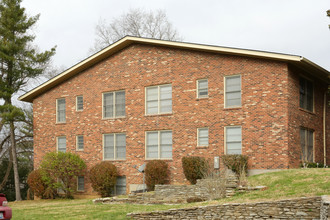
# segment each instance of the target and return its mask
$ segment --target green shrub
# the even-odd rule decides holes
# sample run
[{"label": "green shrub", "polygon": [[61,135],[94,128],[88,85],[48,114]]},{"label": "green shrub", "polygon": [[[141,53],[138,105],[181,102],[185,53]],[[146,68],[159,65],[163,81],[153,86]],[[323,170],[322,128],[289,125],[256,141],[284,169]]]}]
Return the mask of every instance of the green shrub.
[{"label": "green shrub", "polygon": [[300,165],[300,167],[307,168],[323,168],[325,167],[323,163],[307,162],[302,162]]},{"label": "green shrub", "polygon": [[201,179],[206,175],[208,174],[209,169],[209,165],[206,159],[202,157],[192,156],[190,157],[183,157],[182,160],[182,165],[185,177],[191,184],[196,184],[197,180],[197,179]]},{"label": "green shrub", "polygon": [[92,167],[89,173],[89,177],[92,184],[93,189],[97,192],[103,197],[107,197],[111,195],[114,189],[116,183],[116,179],[118,174],[117,169],[113,164],[107,161],[104,161],[99,163]]},{"label": "green shrub", "polygon": [[40,165],[42,178],[48,187],[45,192],[48,196],[58,189],[63,190],[66,198],[73,198],[72,193],[76,191],[76,185],[77,183],[76,178],[84,173],[86,166],[85,162],[78,155],[67,152],[66,153],[62,152],[52,152],[46,154],[43,160]]},{"label": "green shrub", "polygon": [[222,155],[221,158],[223,162],[227,167],[229,169],[230,169],[239,176],[242,175],[243,171],[246,175],[248,170],[247,168],[248,156],[244,155],[234,154],[230,154],[232,155]]},{"label": "green shrub", "polygon": [[145,180],[147,187],[147,188],[149,191],[153,191],[155,187],[156,184],[165,184],[169,183],[169,172],[168,165],[165,161],[157,160],[152,160],[147,163],[145,169]]}]

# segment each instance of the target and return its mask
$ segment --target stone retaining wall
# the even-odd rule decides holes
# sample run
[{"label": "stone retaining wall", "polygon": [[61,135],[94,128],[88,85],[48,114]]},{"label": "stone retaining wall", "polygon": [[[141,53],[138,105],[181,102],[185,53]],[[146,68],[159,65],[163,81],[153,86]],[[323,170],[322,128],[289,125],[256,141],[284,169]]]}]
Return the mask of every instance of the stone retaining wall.
[{"label": "stone retaining wall", "polygon": [[233,196],[238,185],[238,180],[235,174],[228,171],[225,181],[223,179],[219,178],[202,179],[198,179],[196,185],[155,185],[155,196],[156,200],[163,200],[164,202],[179,203],[185,202],[189,198],[199,198],[205,200],[209,200]]},{"label": "stone retaining wall", "polygon": [[231,173],[227,176],[225,183],[222,178],[214,178],[202,179],[198,179],[196,185],[155,185],[155,191],[146,193],[132,193],[128,195],[128,198],[120,198],[116,197],[106,198],[101,198],[93,200],[96,203],[138,203],[142,204],[144,203],[151,204],[174,203],[185,203],[189,200],[194,201],[212,200],[226,197],[230,197],[236,193],[234,192],[243,192],[255,190],[262,190],[266,187],[262,186],[256,187],[246,187],[238,186],[238,180],[235,174]]},{"label": "stone retaining wall", "polygon": [[155,185],[155,198],[158,200],[163,200],[166,202],[185,202],[188,198],[192,198],[196,197],[205,200],[216,199],[225,197],[229,197],[233,195],[237,186],[236,184],[227,184],[223,185],[219,180],[219,183],[216,181],[198,180],[196,185]]},{"label": "stone retaining wall", "polygon": [[322,196],[322,200],[320,214],[320,219],[323,220],[330,220],[330,196]]},{"label": "stone retaining wall", "polygon": [[329,219],[329,202],[322,202],[323,198],[319,197],[306,197],[304,198],[283,200],[271,202],[245,203],[239,204],[230,204],[206,206],[200,207],[177,209],[172,209],[165,211],[141,213],[131,213],[127,214],[127,217],[138,220],[151,219],[155,220],[166,219],[185,219],[189,220],[212,219],[320,219],[320,212],[323,213],[322,219]]},{"label": "stone retaining wall", "polygon": [[201,201],[218,199],[226,197],[231,197],[237,192],[241,193],[249,191],[258,190],[263,190],[267,187],[263,186],[251,187],[246,187],[238,186],[238,180],[235,174],[229,171],[225,179],[218,178],[198,179],[195,185],[155,185],[155,191],[151,192],[143,193],[132,193],[128,195],[128,198],[121,198],[115,197],[94,199],[94,203],[128,203],[151,204],[176,203],[181,203]]}]

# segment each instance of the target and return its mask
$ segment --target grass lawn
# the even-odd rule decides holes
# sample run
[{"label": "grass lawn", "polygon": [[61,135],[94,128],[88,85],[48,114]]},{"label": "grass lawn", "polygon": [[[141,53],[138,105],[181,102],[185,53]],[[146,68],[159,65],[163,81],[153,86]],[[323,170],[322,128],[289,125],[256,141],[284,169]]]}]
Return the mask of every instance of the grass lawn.
[{"label": "grass lawn", "polygon": [[10,202],[9,205],[13,210],[13,220],[34,219],[83,219],[87,218],[98,219],[126,219],[126,213],[133,212],[141,212],[159,210],[164,210],[174,208],[180,208],[190,206],[197,206],[211,204],[235,202],[250,202],[271,200],[289,198],[320,195],[330,195],[330,169],[295,169],[253,176],[248,178],[250,185],[263,185],[269,188],[263,191],[257,191],[244,194],[238,194],[231,198],[194,204],[166,205],[147,205],[125,204],[93,204],[90,199],[63,200],[59,199],[55,200],[43,200],[15,202]]},{"label": "grass lawn", "polygon": [[265,201],[300,197],[304,197],[326,195],[330,195],[330,168],[323,169],[319,168],[318,169],[293,169],[275,172],[252,176],[248,178],[249,185],[254,186],[260,185],[269,187],[263,191],[256,191],[243,194],[239,194],[231,198],[221,200],[217,201],[222,203],[227,202],[242,202]]},{"label": "grass lawn", "polygon": [[42,200],[32,201],[12,202],[8,204],[13,210],[13,220],[27,220],[34,219],[38,220],[65,219],[126,219],[126,214],[130,212],[142,211],[165,210],[171,208],[178,208],[183,206],[181,205],[147,205],[125,204],[95,204],[89,199],[79,199],[73,200],[58,199],[54,200]]}]

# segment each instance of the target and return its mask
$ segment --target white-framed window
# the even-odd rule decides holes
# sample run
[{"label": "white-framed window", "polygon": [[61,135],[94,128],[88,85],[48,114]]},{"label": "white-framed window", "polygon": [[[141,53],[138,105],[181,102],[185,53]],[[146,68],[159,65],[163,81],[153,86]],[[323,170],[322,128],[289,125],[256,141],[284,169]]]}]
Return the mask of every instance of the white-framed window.
[{"label": "white-framed window", "polygon": [[242,154],[242,130],[241,126],[228,126],[230,127],[225,127],[225,138],[226,154]]},{"label": "white-framed window", "polygon": [[65,98],[61,98],[56,100],[56,121],[57,123],[66,122],[66,102]]},{"label": "white-framed window", "polygon": [[302,127],[300,129],[301,153],[301,160],[304,162],[314,162],[314,131],[310,129]]},{"label": "white-framed window", "polygon": [[125,195],[126,193],[126,176],[118,176],[116,181],[115,190],[115,195]]},{"label": "white-framed window", "polygon": [[241,77],[240,75],[236,75],[234,76],[226,76],[225,79],[225,108],[234,107],[240,107],[241,105]]},{"label": "white-framed window", "polygon": [[197,98],[207,98],[208,96],[208,79],[199,79],[201,80],[197,80]]},{"label": "white-framed window", "polygon": [[57,151],[60,152],[66,152],[66,136],[61,136],[57,137]]},{"label": "white-framed window", "polygon": [[124,117],[125,115],[125,91],[114,91],[116,92],[111,92],[103,93],[103,118],[109,118]]},{"label": "white-framed window", "polygon": [[300,86],[300,101],[300,107],[309,111],[313,112],[314,103],[313,98],[314,100],[313,84],[312,82],[302,77],[300,77],[300,82],[299,80]]},{"label": "white-framed window", "polygon": [[81,151],[84,150],[84,136],[82,135],[77,135],[76,138],[76,144],[77,150]]},{"label": "white-framed window", "polygon": [[157,114],[172,113],[172,85],[168,84],[169,85],[162,85],[156,86],[146,87],[146,114],[148,115]]},{"label": "white-framed window", "polygon": [[150,131],[146,132],[146,159],[171,159],[172,157],[172,131],[168,130],[163,130],[165,131]]},{"label": "white-framed window", "polygon": [[77,96],[76,99],[76,111],[82,111],[83,109],[83,96],[81,95],[82,96]]},{"label": "white-framed window", "polygon": [[209,129],[207,128],[198,128],[197,131],[198,146],[208,146],[209,144]]},{"label": "white-framed window", "polygon": [[103,144],[104,156],[104,160],[115,160],[117,159],[121,160],[122,159],[126,159],[126,134],[124,133],[113,133],[111,134],[104,134],[103,137]]},{"label": "white-framed window", "polygon": [[84,185],[85,181],[84,176],[78,176],[77,179],[77,191],[84,191]]}]

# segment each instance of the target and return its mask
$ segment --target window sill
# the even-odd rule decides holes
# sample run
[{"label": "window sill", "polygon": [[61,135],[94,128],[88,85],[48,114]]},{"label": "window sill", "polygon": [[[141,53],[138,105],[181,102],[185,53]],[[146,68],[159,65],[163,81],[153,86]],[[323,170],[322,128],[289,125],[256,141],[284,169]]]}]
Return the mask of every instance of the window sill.
[{"label": "window sill", "polygon": [[145,158],[146,161],[156,160],[169,161],[173,161],[173,159],[171,158]]},{"label": "window sill", "polygon": [[224,110],[233,110],[242,109],[242,106],[239,106],[235,107],[225,107]]},{"label": "window sill", "polygon": [[299,110],[304,112],[307,113],[314,115],[316,115],[315,112],[312,112],[308,110],[304,109],[300,107],[299,106]]},{"label": "window sill", "polygon": [[118,162],[122,162],[127,160],[125,159],[103,159],[103,161],[107,161]]},{"label": "window sill", "polygon": [[120,119],[124,119],[127,117],[125,116],[122,116],[118,117],[112,117],[106,118],[102,118],[102,120],[113,120]]},{"label": "window sill", "polygon": [[241,153],[239,154],[230,154],[232,153],[229,154],[225,152],[224,151],[224,155],[246,155]]},{"label": "window sill", "polygon": [[159,114],[145,114],[144,116],[148,117],[161,116],[170,116],[174,114],[172,113],[163,113]]},{"label": "window sill", "polygon": [[200,149],[206,149],[210,146],[198,146],[195,148]]},{"label": "window sill", "polygon": [[203,97],[197,97],[196,100],[204,100],[210,98],[207,96]]},{"label": "window sill", "polygon": [[54,124],[58,125],[62,125],[67,123],[65,122],[57,122]]}]

